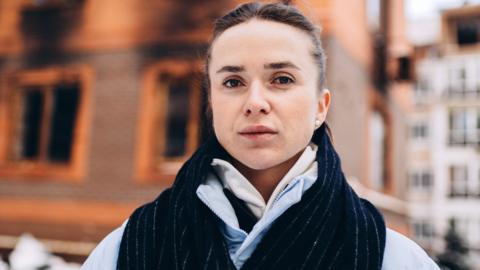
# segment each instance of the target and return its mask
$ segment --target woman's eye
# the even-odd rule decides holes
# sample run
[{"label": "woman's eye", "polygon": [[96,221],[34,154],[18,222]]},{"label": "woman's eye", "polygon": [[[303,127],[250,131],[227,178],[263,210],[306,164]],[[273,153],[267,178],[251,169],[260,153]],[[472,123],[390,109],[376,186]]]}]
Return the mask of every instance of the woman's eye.
[{"label": "woman's eye", "polygon": [[280,77],[276,77],[273,81],[273,83],[281,84],[284,85],[289,84],[294,82],[295,81],[291,78],[286,76],[278,76]]},{"label": "woman's eye", "polygon": [[226,80],[223,84],[225,87],[230,88],[234,88],[238,87],[242,85],[242,82],[240,80],[236,79],[230,79]]}]

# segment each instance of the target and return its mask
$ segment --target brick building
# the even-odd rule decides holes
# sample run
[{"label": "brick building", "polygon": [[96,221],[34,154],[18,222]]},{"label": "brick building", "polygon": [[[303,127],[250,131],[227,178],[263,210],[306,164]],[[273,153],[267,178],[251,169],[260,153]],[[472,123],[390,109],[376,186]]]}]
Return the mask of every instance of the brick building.
[{"label": "brick building", "polygon": [[[19,234],[29,232],[46,241],[55,252],[83,256],[107,233],[124,221],[135,207],[152,199],[170,184],[183,161],[192,153],[204,137],[205,109],[201,88],[202,56],[207,46],[213,19],[237,5],[240,1],[191,1],[35,0],[0,1],[0,248],[8,249]],[[395,72],[408,66],[408,50],[403,50],[401,36],[402,15],[402,1],[381,1],[314,0],[297,4],[308,16],[323,26],[322,36],[328,57],[328,85],[333,93],[332,109],[328,119],[333,129],[334,139],[347,177],[361,194],[371,199],[385,214],[388,225],[408,234],[402,174],[397,166],[401,161],[401,137],[394,136],[397,115],[390,105],[390,87],[396,84]]]}]

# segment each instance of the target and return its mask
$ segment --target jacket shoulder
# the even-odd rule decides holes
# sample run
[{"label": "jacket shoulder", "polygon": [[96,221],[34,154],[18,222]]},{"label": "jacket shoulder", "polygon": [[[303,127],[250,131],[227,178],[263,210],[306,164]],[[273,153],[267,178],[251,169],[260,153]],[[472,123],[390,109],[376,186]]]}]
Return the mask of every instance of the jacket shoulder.
[{"label": "jacket shoulder", "polygon": [[[97,246],[91,253],[80,269],[82,270],[99,269],[112,270],[116,270],[118,257],[121,243],[125,230],[130,219],[127,219],[122,225],[107,235]],[[170,195],[170,189],[166,189],[161,193],[157,199],[136,209],[130,218],[142,211],[142,209],[154,209],[156,205],[160,209],[167,209]]]},{"label": "jacket shoulder", "polygon": [[413,241],[405,236],[391,229],[387,228],[386,233],[386,240],[382,270],[393,270],[397,269],[416,270],[438,270],[440,269],[421,247]]},{"label": "jacket shoulder", "polygon": [[91,270],[96,269],[115,270],[117,263],[119,249],[124,230],[128,220],[126,220],[122,225],[107,235],[97,246],[90,254],[87,259],[82,266],[80,270]]}]

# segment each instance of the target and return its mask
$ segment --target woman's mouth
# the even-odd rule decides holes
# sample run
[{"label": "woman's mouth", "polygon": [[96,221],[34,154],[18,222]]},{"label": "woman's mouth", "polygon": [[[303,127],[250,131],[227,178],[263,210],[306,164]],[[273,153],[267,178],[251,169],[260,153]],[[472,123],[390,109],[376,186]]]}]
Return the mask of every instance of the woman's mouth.
[{"label": "woman's mouth", "polygon": [[274,129],[263,125],[253,125],[244,128],[240,130],[239,135],[250,140],[255,141],[264,141],[270,139],[275,136],[278,132]]},{"label": "woman's mouth", "polygon": [[256,141],[267,140],[274,136],[276,134],[272,133],[244,133],[240,136],[247,138],[247,139]]}]

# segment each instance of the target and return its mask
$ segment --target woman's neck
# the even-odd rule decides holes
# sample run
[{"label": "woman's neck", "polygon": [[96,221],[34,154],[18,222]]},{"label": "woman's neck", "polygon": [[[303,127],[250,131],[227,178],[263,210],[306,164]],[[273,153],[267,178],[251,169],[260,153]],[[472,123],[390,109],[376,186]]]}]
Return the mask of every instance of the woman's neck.
[{"label": "woman's neck", "polygon": [[301,151],[289,159],[273,167],[267,169],[261,170],[256,170],[248,167],[241,163],[236,160],[233,160],[232,163],[239,171],[259,192],[262,196],[266,203],[268,201],[275,188],[281,180],[294,165],[301,155],[303,151]]}]

